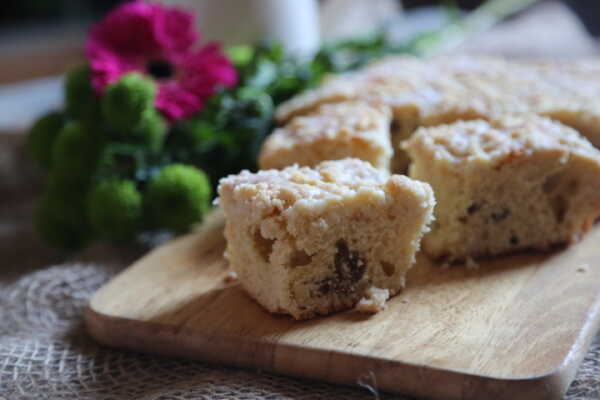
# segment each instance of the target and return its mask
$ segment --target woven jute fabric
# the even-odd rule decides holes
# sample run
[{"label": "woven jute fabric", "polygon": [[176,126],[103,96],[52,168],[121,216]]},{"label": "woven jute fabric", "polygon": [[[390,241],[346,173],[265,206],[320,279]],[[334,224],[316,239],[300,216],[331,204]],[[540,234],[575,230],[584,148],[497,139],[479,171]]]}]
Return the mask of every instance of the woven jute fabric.
[{"label": "woven jute fabric", "polygon": [[[404,398],[376,392],[376,381],[357,382],[363,386],[355,389],[256,372],[211,365],[203,363],[134,353],[102,347],[89,338],[82,324],[82,313],[90,295],[119,269],[112,265],[70,263],[53,266],[26,274],[9,284],[4,284],[0,290],[0,399],[273,399],[305,399],[338,398],[342,399]],[[600,399],[600,334],[585,359],[567,395],[568,399]]]}]

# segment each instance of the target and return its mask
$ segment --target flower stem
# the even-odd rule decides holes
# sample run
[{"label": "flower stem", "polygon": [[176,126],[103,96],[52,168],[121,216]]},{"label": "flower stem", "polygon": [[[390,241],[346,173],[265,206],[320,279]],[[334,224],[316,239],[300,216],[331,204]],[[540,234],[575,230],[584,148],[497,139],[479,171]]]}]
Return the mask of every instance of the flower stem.
[{"label": "flower stem", "polygon": [[487,30],[499,22],[524,10],[540,0],[488,0],[476,9],[457,21],[450,24],[431,35],[431,34],[418,39],[412,44],[414,52],[423,56],[427,56],[446,51],[456,47],[465,41],[469,37]]}]

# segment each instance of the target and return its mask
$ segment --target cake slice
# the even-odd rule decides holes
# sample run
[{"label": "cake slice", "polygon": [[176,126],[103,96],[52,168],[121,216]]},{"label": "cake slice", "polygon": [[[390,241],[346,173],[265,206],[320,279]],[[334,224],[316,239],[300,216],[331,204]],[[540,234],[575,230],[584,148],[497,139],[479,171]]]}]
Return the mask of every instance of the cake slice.
[{"label": "cake slice", "polygon": [[274,131],[263,144],[259,158],[259,165],[261,169],[280,169],[295,164],[302,166],[315,166],[323,161],[347,158],[357,158],[371,163],[374,167],[389,170],[392,153],[392,147],[390,141],[390,114],[388,109],[369,104],[361,101],[326,104],[318,108],[315,114],[293,118],[287,125]]},{"label": "cake slice", "polygon": [[411,159],[410,177],[427,182],[434,188],[438,205],[435,211],[436,220],[431,231],[423,240],[423,249],[437,259],[464,260],[483,256],[500,254],[528,248],[547,249],[554,245],[575,242],[585,233],[600,214],[600,152],[574,130],[549,119],[536,116],[512,116],[487,122],[479,120],[419,129],[414,136],[403,144]]},{"label": "cake slice", "polygon": [[316,89],[309,90],[280,105],[276,111],[276,119],[280,125],[300,115],[313,114],[323,105],[351,100],[380,104],[390,108],[392,116],[391,141],[395,153],[392,159],[392,172],[404,173],[408,164],[408,157],[397,145],[400,141],[408,139],[418,127],[452,123],[459,120],[490,119],[506,114],[536,114],[554,119],[577,130],[595,146],[600,148],[600,80],[594,78],[600,70],[600,63],[596,61],[567,62],[547,61],[513,61],[495,57],[467,56],[440,57],[429,59],[421,59],[404,56],[390,56],[374,63],[361,70],[335,76]]},{"label": "cake slice", "polygon": [[404,176],[390,175],[361,160],[346,159],[324,162],[313,168],[293,166],[280,170],[260,171],[254,174],[247,171],[222,179],[219,186],[219,200],[226,217],[227,258],[246,291],[270,312],[290,314],[298,320],[354,307],[362,299],[374,299],[373,293],[395,294],[404,286],[405,274],[414,262],[421,238],[431,220],[435,201],[430,186]]},{"label": "cake slice", "polygon": [[360,79],[356,79],[358,75],[350,73],[344,73],[336,76],[324,82],[322,86],[315,88],[309,89],[279,105],[275,111],[275,120],[281,125],[286,123],[296,116],[311,114],[322,104],[331,104],[358,99],[360,95],[361,84]]}]

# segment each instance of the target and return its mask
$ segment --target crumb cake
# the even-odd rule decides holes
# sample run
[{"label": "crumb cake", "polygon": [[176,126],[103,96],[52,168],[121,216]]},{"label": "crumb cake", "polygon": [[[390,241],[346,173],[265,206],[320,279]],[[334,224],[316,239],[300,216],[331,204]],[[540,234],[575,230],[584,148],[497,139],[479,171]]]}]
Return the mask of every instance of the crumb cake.
[{"label": "crumb cake", "polygon": [[425,60],[404,56],[392,56],[372,64],[361,71],[338,75],[327,81],[320,87],[301,94],[278,107],[275,114],[279,124],[285,124],[296,116],[318,113],[321,105],[353,100],[380,103],[390,108],[392,114],[391,139],[395,154],[392,163],[392,171],[404,173],[409,162],[406,154],[397,146],[399,142],[408,138],[419,127],[451,123],[460,120],[490,119],[507,114],[535,114],[555,119],[577,130],[591,141],[593,145],[600,147],[600,82],[596,77],[600,70],[600,63],[596,61],[566,62],[534,61],[509,61],[501,58],[457,56],[436,58]]},{"label": "crumb cake", "polygon": [[259,158],[259,165],[261,169],[280,169],[295,164],[312,167],[323,161],[350,158],[357,158],[370,163],[377,168],[389,170],[392,153],[389,130],[390,126],[390,114],[388,109],[360,101],[325,104],[319,107],[315,114],[295,117],[284,127],[276,129],[263,144]]},{"label": "crumb cake", "polygon": [[574,130],[550,119],[532,115],[505,117],[488,121],[476,120],[419,129],[403,146],[411,158],[410,177],[429,183],[435,191],[437,203],[432,231],[423,239],[423,250],[435,258],[453,261],[505,253],[528,248],[545,249],[555,245],[576,242],[600,214],[600,152]]},{"label": "crumb cake", "polygon": [[430,185],[403,176],[390,175],[357,158],[323,162],[314,168],[293,166],[280,170],[269,170],[252,173],[247,171],[221,179],[219,187],[219,200],[226,217],[225,236],[227,240],[226,256],[246,291],[270,312],[291,314],[295,319],[304,319],[354,307],[362,298],[364,304],[359,307],[368,310],[380,309],[386,298],[397,293],[404,285],[405,274],[412,265],[422,237],[432,219],[435,201]]},{"label": "crumb cake", "polygon": [[374,287],[370,287],[366,292],[364,297],[359,300],[355,307],[356,310],[363,313],[372,314],[377,313],[387,308],[386,302],[390,296],[390,293],[388,289],[382,289]]}]

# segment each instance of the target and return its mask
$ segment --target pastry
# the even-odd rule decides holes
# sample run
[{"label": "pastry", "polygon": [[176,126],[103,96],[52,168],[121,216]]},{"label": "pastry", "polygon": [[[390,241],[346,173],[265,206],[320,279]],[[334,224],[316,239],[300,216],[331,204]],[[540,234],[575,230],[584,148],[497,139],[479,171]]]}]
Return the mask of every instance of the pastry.
[{"label": "pastry", "polygon": [[404,56],[393,56],[375,63],[360,71],[337,76],[327,81],[322,87],[303,93],[280,106],[276,112],[276,117],[280,124],[285,124],[294,116],[318,113],[321,105],[357,99],[390,107],[392,114],[392,143],[395,152],[392,164],[392,171],[400,173],[406,172],[408,158],[398,146],[399,142],[406,139],[420,126],[432,126],[463,120],[490,119],[509,114],[535,114],[549,117],[572,127],[588,138],[595,146],[600,147],[600,84],[595,77],[600,71],[600,63],[593,61],[568,63],[532,61],[509,61],[501,58],[457,56],[425,60]]},{"label": "pastry", "polygon": [[420,241],[432,218],[435,201],[430,185],[399,175],[392,175],[376,169],[366,162],[354,158],[324,162],[313,168],[293,166],[280,170],[269,170],[252,173],[247,171],[221,179],[219,187],[219,200],[226,217],[225,236],[227,240],[226,256],[245,290],[270,312],[290,314],[298,320],[354,307],[362,298],[374,304],[363,304],[360,308],[372,310],[381,306],[381,298],[396,294],[404,285],[406,272],[413,265]]},{"label": "pastry", "polygon": [[314,114],[296,117],[283,127],[276,129],[267,139],[262,147],[259,158],[260,169],[280,169],[295,164],[302,166],[315,166],[323,161],[347,158],[356,158],[369,162],[375,167],[388,171],[392,154],[390,139],[390,114],[388,109],[380,107],[361,101],[352,101],[321,105]]},{"label": "pastry", "polygon": [[547,118],[532,115],[527,116],[507,116],[489,121],[477,120],[419,129],[403,146],[411,158],[410,177],[429,183],[434,190],[438,203],[431,232],[423,239],[423,250],[435,258],[453,261],[502,254],[524,249],[547,249],[553,246],[578,241],[600,214],[600,152],[586,139],[570,128]]}]

